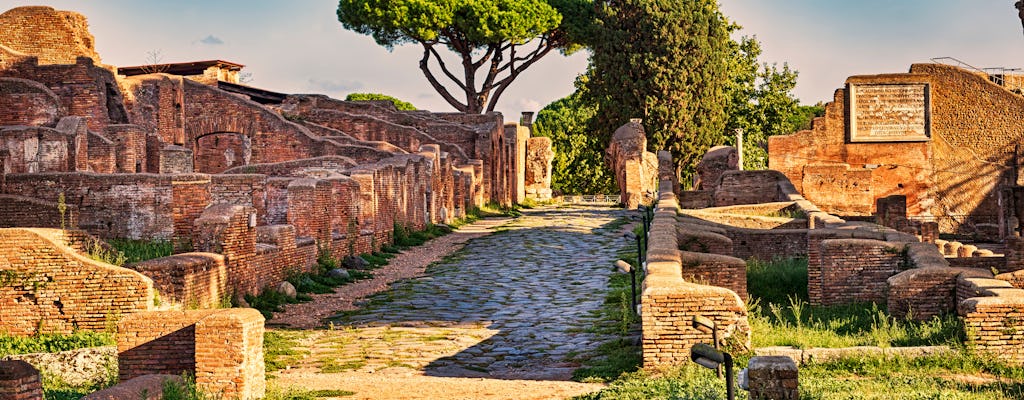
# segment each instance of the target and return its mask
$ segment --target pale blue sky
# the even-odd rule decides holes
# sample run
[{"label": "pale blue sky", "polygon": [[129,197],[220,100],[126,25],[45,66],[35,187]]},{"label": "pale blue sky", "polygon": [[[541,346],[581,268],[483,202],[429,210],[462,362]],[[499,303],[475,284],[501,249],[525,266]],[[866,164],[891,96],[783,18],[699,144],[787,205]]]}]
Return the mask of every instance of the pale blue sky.
[{"label": "pale blue sky", "polygon": [[[350,92],[381,92],[407,100],[422,108],[440,111],[452,110],[431,88],[416,66],[422,50],[416,46],[403,46],[389,53],[367,37],[344,30],[335,18],[336,0],[267,1],[263,0],[34,0],[2,0],[1,9],[22,5],[46,5],[85,14],[104,63],[121,66],[145,64],[148,51],[161,50],[164,62],[222,59],[245,64],[254,77],[253,86],[289,93],[320,93],[341,97]],[[931,57],[952,56],[980,67],[1024,67],[1024,34],[1011,0],[722,0],[722,12],[744,27],[743,34],[756,35],[764,47],[763,62],[787,62],[801,73],[796,94],[806,104],[829,99],[848,75],[903,72],[914,62],[929,62]],[[553,53],[530,68],[503,96],[498,108],[512,121],[523,110],[533,111],[572,92],[572,81],[586,66],[586,54],[580,53],[568,58]]]}]

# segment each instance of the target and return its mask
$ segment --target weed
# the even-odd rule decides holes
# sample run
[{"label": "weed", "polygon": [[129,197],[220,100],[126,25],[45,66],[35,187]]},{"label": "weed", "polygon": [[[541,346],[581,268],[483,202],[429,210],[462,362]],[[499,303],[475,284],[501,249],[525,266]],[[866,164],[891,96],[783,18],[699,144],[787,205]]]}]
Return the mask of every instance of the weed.
[{"label": "weed", "polygon": [[172,242],[164,240],[147,241],[143,240],[119,239],[111,239],[106,241],[117,251],[123,255],[125,263],[133,263],[169,256],[173,254],[174,247]]},{"label": "weed", "polygon": [[33,353],[52,353],[90,347],[109,346],[116,344],[112,333],[100,332],[79,331],[71,334],[42,334],[31,336],[17,336],[0,333],[0,358],[10,355]]},{"label": "weed", "polygon": [[308,350],[297,350],[299,344],[298,341],[307,336],[306,332],[300,331],[278,330],[267,330],[264,335],[264,356],[267,372],[271,372],[287,368],[298,364],[300,360],[310,353]]}]

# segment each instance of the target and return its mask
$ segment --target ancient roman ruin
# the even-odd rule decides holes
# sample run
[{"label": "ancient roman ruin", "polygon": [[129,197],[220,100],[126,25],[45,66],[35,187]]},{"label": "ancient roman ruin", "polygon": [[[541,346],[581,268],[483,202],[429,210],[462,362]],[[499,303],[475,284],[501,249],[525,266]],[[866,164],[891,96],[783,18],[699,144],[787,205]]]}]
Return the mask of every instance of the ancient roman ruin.
[{"label": "ancient roman ruin", "polygon": [[[153,386],[152,375],[194,374],[197,385],[230,398],[260,398],[265,395],[264,317],[251,308],[217,308],[226,301],[267,290],[295,271],[309,271],[325,253],[339,259],[374,251],[392,242],[397,228],[416,230],[462,218],[475,206],[551,200],[551,139],[531,137],[532,113],[508,124],[498,112],[481,115],[398,110],[389,101],[350,102],[319,95],[277,93],[239,83],[240,63],[218,60],[122,67],[103,64],[82,14],[45,7],[19,7],[0,14],[0,275],[0,331],[20,335],[102,329],[116,323],[120,385],[111,391]],[[968,344],[1001,359],[1024,365],[1024,240],[1020,236],[1024,204],[1019,144],[1024,127],[1021,75],[989,75],[949,64],[914,64],[907,73],[849,77],[811,129],[769,139],[769,171],[740,171],[734,147],[710,148],[698,167],[699,180],[692,190],[681,189],[670,153],[650,151],[639,119],[616,129],[607,153],[620,189],[619,200],[628,210],[654,204],[639,304],[643,366],[689,363],[692,345],[712,342],[711,333],[693,327],[693,317],[711,318],[726,342],[750,348],[746,260],[807,257],[810,304],[885,303],[890,315],[924,320],[938,314],[959,314]],[[794,397],[797,364],[822,355],[810,350],[767,348],[750,365],[757,392],[770,397]],[[118,267],[83,256],[99,237],[172,241],[175,255]],[[41,398],[38,373],[22,361],[0,362],[0,394],[13,399]],[[974,237],[985,245],[940,239],[940,233]]]}]

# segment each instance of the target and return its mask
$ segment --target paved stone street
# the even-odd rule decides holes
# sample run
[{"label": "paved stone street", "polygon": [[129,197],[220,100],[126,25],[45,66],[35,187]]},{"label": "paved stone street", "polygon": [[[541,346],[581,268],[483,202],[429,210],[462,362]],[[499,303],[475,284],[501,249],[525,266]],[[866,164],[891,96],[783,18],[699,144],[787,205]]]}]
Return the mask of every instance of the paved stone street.
[{"label": "paved stone street", "polygon": [[631,244],[621,236],[622,225],[614,222],[628,213],[621,209],[580,206],[550,206],[524,211],[523,216],[499,228],[495,234],[474,240],[453,256],[428,268],[426,277],[395,283],[391,289],[373,296],[361,309],[334,318],[334,330],[320,331],[307,338],[312,354],[307,359],[318,363],[321,372],[361,371],[368,372],[407,368],[432,376],[473,376],[512,379],[567,379],[578,365],[573,360],[594,351],[600,343],[611,338],[593,333],[616,254]]}]

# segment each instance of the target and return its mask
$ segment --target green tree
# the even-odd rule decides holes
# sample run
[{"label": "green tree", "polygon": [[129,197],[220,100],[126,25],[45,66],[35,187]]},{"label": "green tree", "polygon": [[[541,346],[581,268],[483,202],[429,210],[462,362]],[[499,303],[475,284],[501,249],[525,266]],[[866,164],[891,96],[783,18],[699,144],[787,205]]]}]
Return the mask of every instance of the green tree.
[{"label": "green tree", "polygon": [[758,63],[761,52],[760,44],[755,38],[743,37],[740,41],[731,43],[732,54],[729,66],[731,78],[726,88],[727,97],[726,110],[726,144],[735,146],[736,130],[741,128],[743,136],[744,169],[763,169],[768,166],[767,141],[769,136],[790,134],[801,129],[809,129],[811,118],[823,114],[823,108],[819,106],[801,106],[791,91],[795,88],[798,72],[783,64],[781,68],[776,64]]},{"label": "green tree", "polygon": [[[424,48],[419,67],[432,86],[448,103],[461,112],[476,113],[493,110],[502,93],[526,69],[555,49],[568,53],[578,48],[578,39],[586,34],[593,9],[590,1],[576,0],[340,0],[337,12],[338,19],[346,29],[372,36],[378,44],[390,49],[398,45],[418,43]],[[457,55],[462,70],[460,76],[457,66],[448,66],[437,47],[445,47]],[[455,91],[449,90],[449,85],[454,85]]]},{"label": "green tree", "polygon": [[408,102],[400,100],[394,97],[382,94],[374,93],[349,93],[344,100],[348,101],[363,101],[384,100],[392,102],[398,110],[409,111],[418,110],[414,105]]},{"label": "green tree", "polygon": [[616,192],[614,176],[605,162],[603,154],[608,143],[601,139],[601,135],[593,135],[587,128],[589,122],[596,114],[598,108],[585,102],[582,95],[585,89],[586,76],[582,76],[576,81],[577,91],[569,96],[552,102],[539,111],[534,126],[534,134],[551,138],[553,150],[555,154],[552,167],[552,189],[565,194],[588,194],[611,193]]},{"label": "green tree", "polygon": [[614,130],[632,118],[643,118],[649,149],[667,149],[672,152],[677,171],[687,178],[705,151],[713,144],[722,142],[726,118],[725,109],[725,88],[729,80],[730,47],[729,24],[719,10],[716,0],[619,0],[604,3],[597,11],[598,26],[591,40],[593,77],[588,86],[591,100],[600,107],[591,129],[601,134],[605,142]]}]

